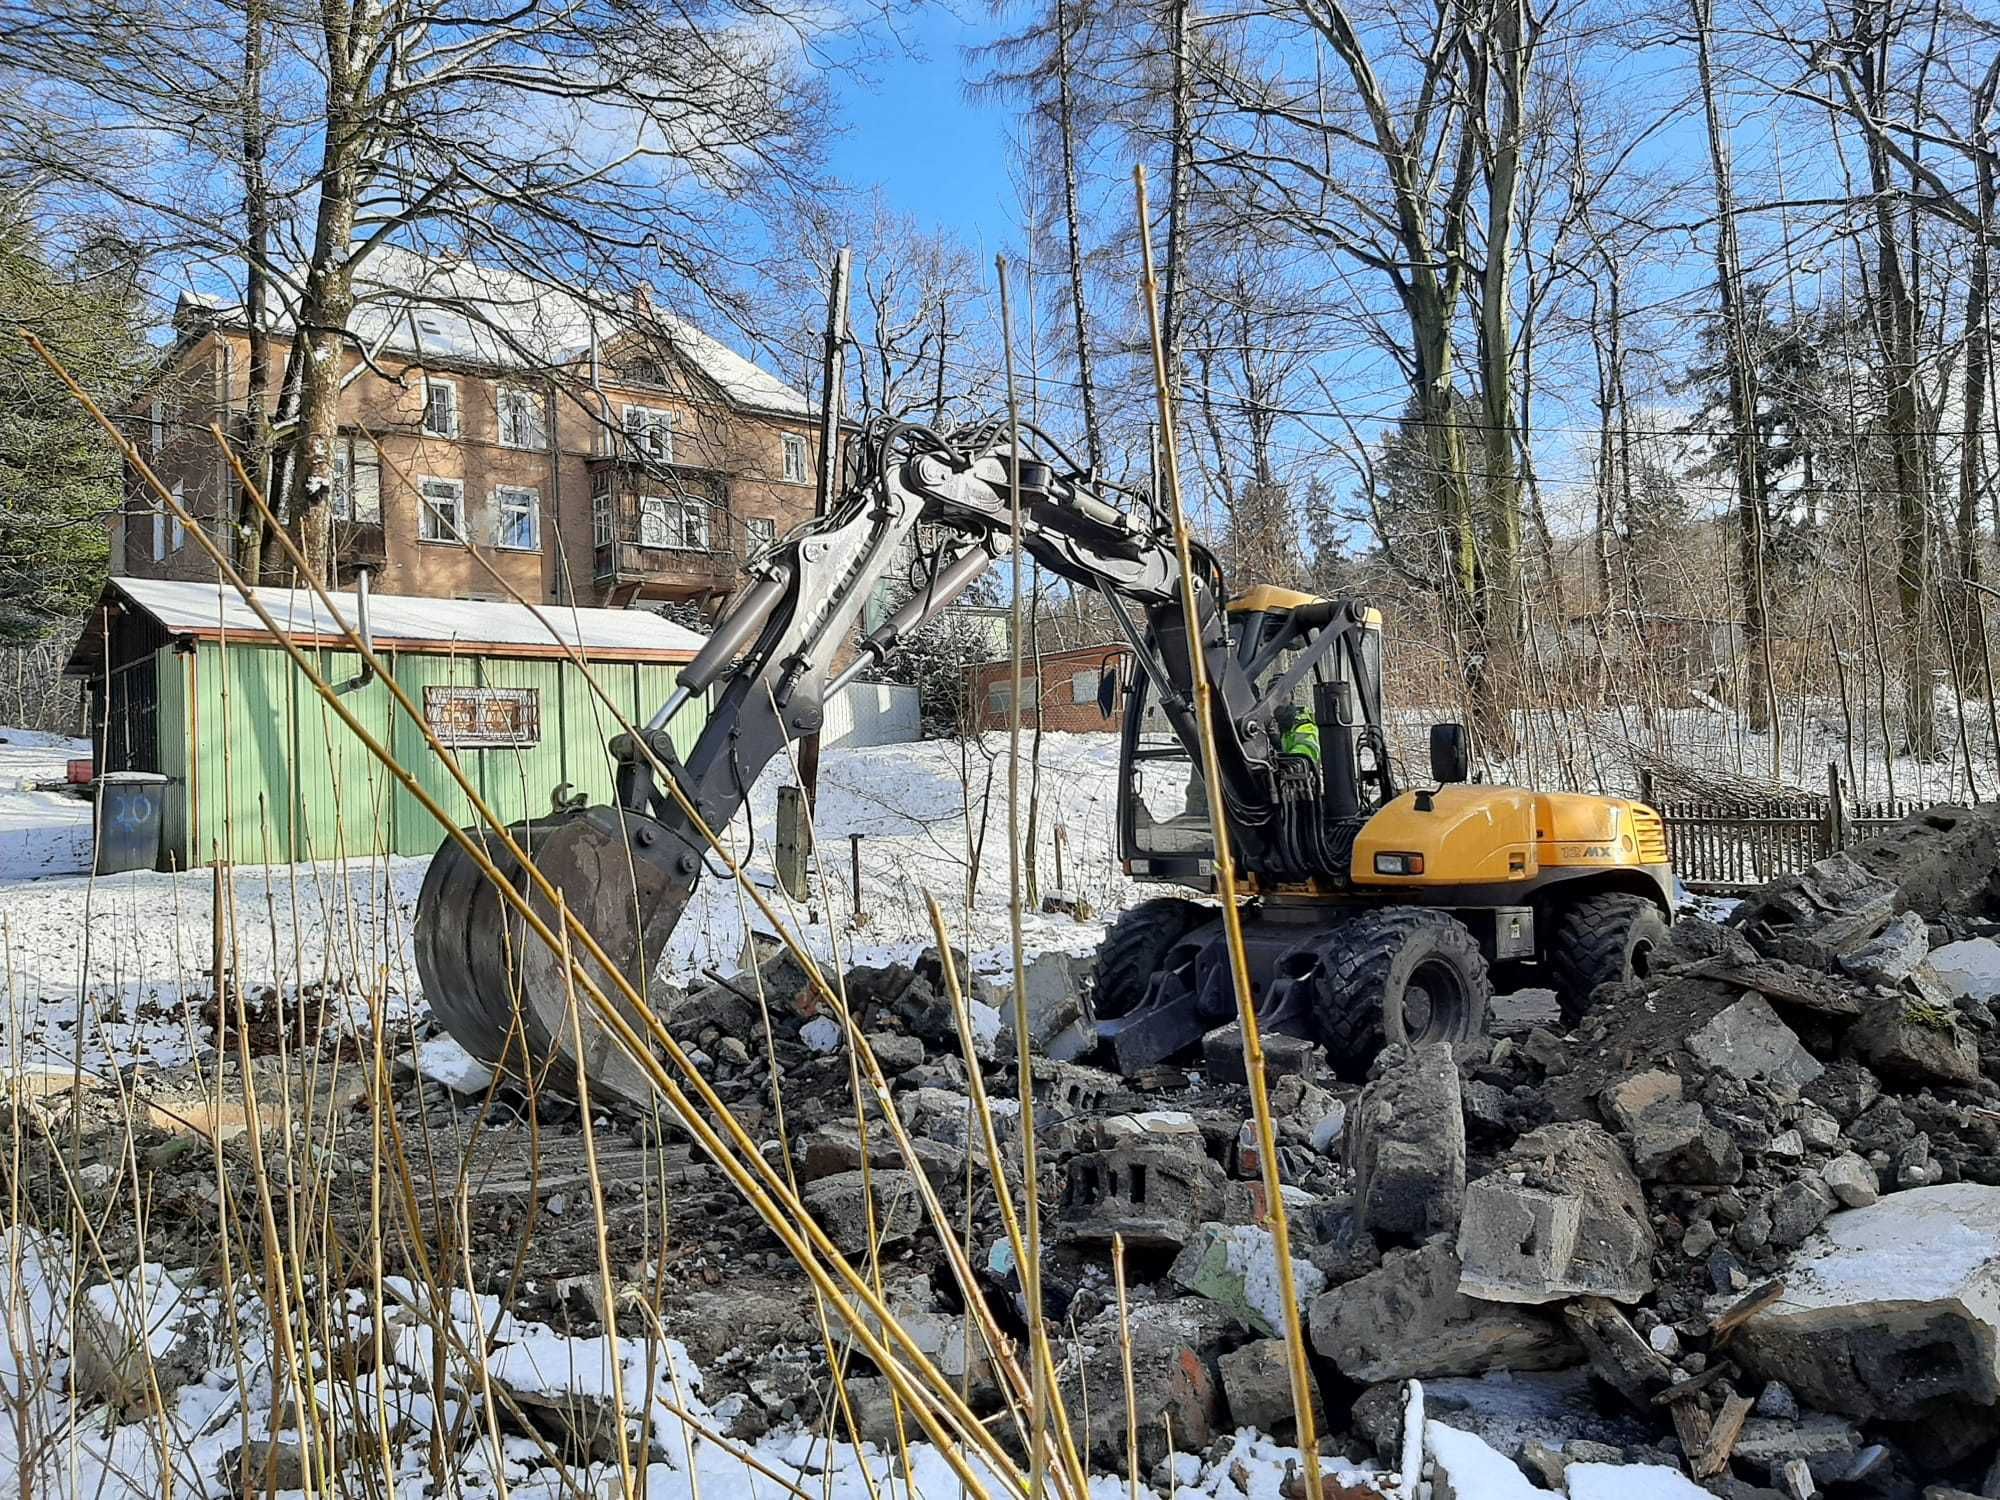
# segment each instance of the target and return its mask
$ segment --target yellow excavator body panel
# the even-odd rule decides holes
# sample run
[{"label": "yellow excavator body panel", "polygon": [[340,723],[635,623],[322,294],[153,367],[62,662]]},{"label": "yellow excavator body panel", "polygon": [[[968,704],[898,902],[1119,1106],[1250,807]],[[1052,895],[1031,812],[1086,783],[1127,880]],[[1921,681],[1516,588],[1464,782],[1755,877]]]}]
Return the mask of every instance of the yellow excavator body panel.
[{"label": "yellow excavator body panel", "polygon": [[1231,614],[1249,614],[1273,612],[1288,612],[1303,606],[1324,603],[1318,596],[1273,585],[1264,584],[1253,587],[1227,602],[1226,609]]},{"label": "yellow excavator body panel", "polygon": [[1430,791],[1404,792],[1376,813],[1356,836],[1350,872],[1354,885],[1377,888],[1527,884],[1547,874],[1593,869],[1636,869],[1671,891],[1664,827],[1657,812],[1639,803],[1622,799],[1477,784],[1456,784]]}]

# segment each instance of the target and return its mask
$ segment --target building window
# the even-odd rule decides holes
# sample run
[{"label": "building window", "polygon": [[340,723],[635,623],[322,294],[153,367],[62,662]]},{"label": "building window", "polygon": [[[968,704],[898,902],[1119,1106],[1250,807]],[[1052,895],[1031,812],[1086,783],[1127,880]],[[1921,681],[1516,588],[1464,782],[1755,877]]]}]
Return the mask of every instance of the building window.
[{"label": "building window", "polygon": [[424,384],[425,402],[421,428],[425,434],[455,439],[459,431],[458,389],[455,383],[448,380],[426,377]]},{"label": "building window", "polygon": [[804,483],[808,481],[808,456],[806,440],[802,435],[786,433],[783,437],[783,479],[792,483]]},{"label": "building window", "polygon": [[628,362],[622,368],[622,373],[626,379],[639,384],[659,385],[664,383],[661,367],[657,360],[647,357],[641,357]]},{"label": "building window", "polygon": [[364,525],[379,525],[381,520],[380,501],[380,456],[372,439],[357,433],[337,434],[335,445],[332,513],[336,519]]},{"label": "building window", "polygon": [[1092,668],[1074,673],[1072,680],[1072,703],[1078,706],[1091,705],[1097,702],[1102,676],[1102,669]]},{"label": "building window", "polygon": [[756,556],[772,546],[775,540],[775,520],[767,517],[752,517],[745,520],[747,551],[750,556]]},{"label": "building window", "polygon": [[152,457],[157,458],[164,448],[166,423],[165,414],[165,402],[156,397],[150,404],[149,415],[149,450]]},{"label": "building window", "polygon": [[151,557],[154,562],[163,561],[166,555],[166,517],[164,508],[156,503],[152,509]]},{"label": "building window", "polygon": [[545,407],[541,396],[536,391],[520,388],[501,388],[497,397],[499,442],[504,446],[521,449],[547,450],[548,436]]},{"label": "building window", "polygon": [[598,470],[592,474],[591,486],[592,500],[591,506],[593,546],[600,549],[610,546],[613,540],[613,517],[612,476],[608,470]]},{"label": "building window", "polygon": [[[990,684],[988,691],[988,708],[990,713],[997,715],[1007,715],[1012,709],[1012,685],[1011,678]],[[1035,701],[1038,688],[1036,677],[1024,676],[1021,682],[1025,701],[1031,703]]]},{"label": "building window", "polygon": [[674,464],[674,431],[673,414],[668,411],[628,404],[623,411],[623,426],[629,454],[638,458],[662,464]]},{"label": "building window", "polygon": [[497,487],[493,493],[494,543],[504,549],[530,551],[539,550],[539,492],[533,488]]},{"label": "building window", "polygon": [[182,550],[186,542],[186,532],[178,507],[183,505],[183,487],[177,482],[172,489],[172,498],[176,507],[171,516],[171,534],[170,551],[177,552]]},{"label": "building window", "polygon": [[710,547],[708,506],[699,500],[687,498],[675,499],[658,496],[641,496],[639,503],[639,541],[642,546],[706,552]]},{"label": "building window", "polygon": [[421,481],[420,490],[420,538],[425,541],[451,543],[461,541],[463,526],[463,485],[455,480],[428,478]]}]

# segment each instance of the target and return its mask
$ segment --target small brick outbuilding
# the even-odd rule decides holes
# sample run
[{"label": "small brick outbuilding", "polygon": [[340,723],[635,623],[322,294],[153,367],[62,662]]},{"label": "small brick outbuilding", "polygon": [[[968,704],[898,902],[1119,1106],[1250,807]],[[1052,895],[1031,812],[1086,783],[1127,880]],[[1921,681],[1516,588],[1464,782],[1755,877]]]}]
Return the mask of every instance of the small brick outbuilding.
[{"label": "small brick outbuilding", "polygon": [[[1051,731],[1117,733],[1122,727],[1123,701],[1115,701],[1110,717],[1103,716],[1099,704],[1100,686],[1105,672],[1118,673],[1131,652],[1121,642],[1041,652],[1039,658],[1023,657],[1023,726],[1033,726],[1038,701],[1041,726]],[[1009,726],[1012,703],[1012,661],[1006,658],[966,666],[968,698],[980,729],[1003,732]]]}]

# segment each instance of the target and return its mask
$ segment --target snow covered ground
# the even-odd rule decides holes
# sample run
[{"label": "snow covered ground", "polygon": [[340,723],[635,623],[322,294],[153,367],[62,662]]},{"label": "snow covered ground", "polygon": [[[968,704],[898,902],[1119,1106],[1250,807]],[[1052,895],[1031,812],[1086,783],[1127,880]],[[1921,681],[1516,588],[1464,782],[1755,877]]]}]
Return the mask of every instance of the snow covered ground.
[{"label": "snow covered ground", "polygon": [[[278,1492],[324,1493],[314,1473],[332,1450],[373,1470],[373,1484],[338,1483],[334,1493],[542,1497],[619,1495],[623,1462],[634,1468],[632,1494],[657,1500],[776,1500],[788,1493],[851,1500],[898,1493],[941,1500],[966,1493],[946,1459],[929,1443],[911,1442],[907,1490],[891,1481],[900,1464],[871,1444],[833,1443],[801,1427],[776,1430],[752,1442],[730,1441],[728,1404],[703,1400],[703,1374],[676,1340],[603,1335],[579,1339],[513,1316],[495,1298],[453,1289],[441,1300],[401,1277],[385,1278],[379,1300],[351,1291],[338,1315],[353,1348],[371,1351],[356,1380],[313,1382],[318,1421],[302,1423],[298,1404],[277,1402],[268,1374],[286,1363],[265,1302],[248,1286],[231,1307],[197,1275],[150,1264],[90,1288],[77,1306],[69,1299],[69,1245],[58,1235],[13,1229],[0,1231],[0,1376],[0,1497],[48,1495],[120,1500],[233,1495],[245,1448],[253,1492],[261,1493],[264,1454],[277,1448]],[[1223,1457],[1189,1466],[1180,1491],[1195,1500],[1276,1500],[1285,1469],[1299,1454],[1246,1431]],[[628,1451],[564,1462],[548,1444],[465,1419],[486,1405],[559,1410],[587,1431],[624,1412]],[[109,1408],[77,1409],[74,1391],[101,1392],[108,1372],[86,1349],[127,1328],[135,1335],[129,1364],[159,1386],[165,1407],[150,1419],[120,1420]],[[1005,1493],[995,1473],[973,1455],[969,1467],[988,1493]],[[1126,1494],[1124,1480],[1104,1477],[1092,1489],[1107,1500]]]},{"label": "snow covered ground", "polygon": [[0,728],[0,881],[86,872],[91,858],[91,803],[63,793],[33,790],[34,783],[63,780],[67,759],[91,754],[89,743],[28,730]]},{"label": "snow covered ground", "polygon": [[[8,1023],[0,1027],[0,1066],[167,1065],[185,1061],[201,1043],[181,999],[210,994],[216,932],[213,878],[207,871],[89,876],[91,803],[25,788],[27,782],[61,777],[63,761],[88,745],[2,730],[7,776],[0,784],[0,990]],[[1001,737],[982,750],[941,742],[830,751],[823,757],[816,827],[825,862],[809,902],[791,903],[770,875],[777,790],[791,772],[782,762],[771,766],[727,836],[732,849],[780,914],[819,954],[852,964],[908,955],[931,941],[924,895],[935,894],[955,942],[997,970],[1008,938],[1007,790]],[[226,962],[249,986],[345,993],[357,1016],[379,998],[399,1024],[421,1008],[409,934],[427,859],[379,857],[346,862],[234,868],[225,909]],[[1062,831],[1064,890],[1096,910],[1093,921],[1033,913],[1025,919],[1029,950],[1089,951],[1135,889],[1116,864],[1113,818],[1116,740],[1106,735],[1049,735],[1043,747],[1041,785],[1042,889],[1054,890],[1056,830]],[[688,908],[667,961],[671,978],[693,981],[704,968],[736,969],[748,931],[769,926],[734,881],[712,873]],[[861,836],[861,917],[854,918],[851,835]],[[977,845],[979,876],[968,908],[967,871]],[[962,775],[972,780],[970,825]],[[1024,820],[1030,773],[1023,771]]]}]

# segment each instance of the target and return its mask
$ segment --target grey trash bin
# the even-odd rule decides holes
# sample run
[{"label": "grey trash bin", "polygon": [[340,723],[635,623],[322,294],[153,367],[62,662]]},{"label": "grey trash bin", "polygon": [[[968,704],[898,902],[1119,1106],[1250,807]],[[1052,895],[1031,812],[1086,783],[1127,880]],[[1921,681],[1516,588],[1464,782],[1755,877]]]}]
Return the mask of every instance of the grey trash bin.
[{"label": "grey trash bin", "polygon": [[163,799],[168,777],[157,773],[134,771],[104,773],[96,779],[96,839],[94,869],[99,875],[157,868],[159,859]]}]

